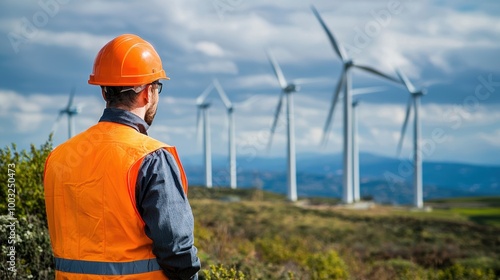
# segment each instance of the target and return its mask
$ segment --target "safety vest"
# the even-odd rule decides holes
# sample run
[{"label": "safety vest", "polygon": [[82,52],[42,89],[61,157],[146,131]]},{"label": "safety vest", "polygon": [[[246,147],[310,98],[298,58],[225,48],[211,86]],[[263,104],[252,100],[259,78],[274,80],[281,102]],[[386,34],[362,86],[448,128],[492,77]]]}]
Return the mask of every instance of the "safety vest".
[{"label": "safety vest", "polygon": [[187,180],[175,148],[160,142],[138,132],[129,126],[110,122],[100,122],[56,148],[49,156],[46,162],[44,178],[45,197],[48,225],[53,251],[55,257],[56,279],[168,279],[161,269],[152,250],[152,240],[145,234],[144,223],[136,208],[135,190],[137,175],[144,157],[148,154],[161,148],[165,149],[176,159],[183,188],[187,195]]}]

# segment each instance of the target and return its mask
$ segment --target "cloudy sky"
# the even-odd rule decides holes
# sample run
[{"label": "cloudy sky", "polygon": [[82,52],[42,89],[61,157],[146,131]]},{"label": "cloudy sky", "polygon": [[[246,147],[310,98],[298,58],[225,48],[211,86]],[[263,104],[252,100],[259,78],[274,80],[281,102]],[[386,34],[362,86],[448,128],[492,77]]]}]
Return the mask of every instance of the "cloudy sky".
[{"label": "cloudy sky", "polygon": [[[104,106],[98,87],[87,84],[95,55],[105,43],[121,33],[135,33],[151,42],[161,56],[170,81],[165,82],[156,119],[149,135],[178,147],[181,155],[201,155],[201,148],[196,139],[196,114],[195,99],[209,84],[213,78],[218,78],[235,106],[237,149],[240,154],[254,152],[262,156],[285,156],[285,121],[280,119],[271,151],[265,149],[280,90],[265,53],[266,49],[271,49],[288,79],[307,77],[324,77],[324,82],[304,85],[295,96],[296,148],[299,153],[340,153],[342,144],[341,107],[336,108],[334,123],[328,146],[324,149],[319,145],[331,97],[342,66],[310,8],[309,1],[188,0],[166,1],[87,1],[53,0],[28,1],[4,0],[0,12],[0,68],[2,75],[0,86],[0,143],[2,147],[14,142],[25,149],[31,143],[38,145],[46,140],[59,112],[66,104],[72,87],[76,88],[75,104],[83,107],[76,119],[76,131],[81,132],[99,119]],[[487,1],[443,0],[438,1],[380,0],[333,1],[317,0],[313,2],[334,34],[355,61],[375,67],[395,77],[395,66],[406,73],[417,87],[425,87],[429,92],[422,100],[422,126],[425,160],[500,165],[500,7],[496,0]],[[358,107],[360,151],[395,157],[399,133],[403,122],[408,94],[403,87],[373,76],[353,70],[353,87],[383,86],[387,90],[377,94],[362,96]],[[226,154],[225,112],[223,105],[214,94],[211,98],[212,141],[215,154]],[[67,139],[67,120],[63,119],[57,129],[54,140],[56,145]],[[411,149],[411,129],[407,135],[402,155],[408,157]]]}]

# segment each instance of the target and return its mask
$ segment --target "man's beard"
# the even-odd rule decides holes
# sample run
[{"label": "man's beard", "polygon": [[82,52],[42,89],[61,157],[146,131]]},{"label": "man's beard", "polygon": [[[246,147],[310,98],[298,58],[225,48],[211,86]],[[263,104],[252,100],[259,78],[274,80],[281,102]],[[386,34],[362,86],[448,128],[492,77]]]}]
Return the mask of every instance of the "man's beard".
[{"label": "man's beard", "polygon": [[157,104],[155,104],[149,108],[148,109],[145,114],[145,118],[144,119],[146,123],[147,123],[150,127],[155,117],[157,110]]}]

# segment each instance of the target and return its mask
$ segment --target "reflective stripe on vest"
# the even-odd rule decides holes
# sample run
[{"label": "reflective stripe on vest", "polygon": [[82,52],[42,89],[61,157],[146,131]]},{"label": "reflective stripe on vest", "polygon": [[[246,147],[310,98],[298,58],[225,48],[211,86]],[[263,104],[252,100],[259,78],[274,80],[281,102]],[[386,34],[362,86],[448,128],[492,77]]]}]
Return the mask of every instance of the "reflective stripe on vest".
[{"label": "reflective stripe on vest", "polygon": [[55,269],[64,272],[82,274],[105,275],[127,275],[132,274],[145,273],[160,270],[160,266],[155,258],[143,260],[127,262],[104,262],[94,261],[74,260],[55,257]]}]

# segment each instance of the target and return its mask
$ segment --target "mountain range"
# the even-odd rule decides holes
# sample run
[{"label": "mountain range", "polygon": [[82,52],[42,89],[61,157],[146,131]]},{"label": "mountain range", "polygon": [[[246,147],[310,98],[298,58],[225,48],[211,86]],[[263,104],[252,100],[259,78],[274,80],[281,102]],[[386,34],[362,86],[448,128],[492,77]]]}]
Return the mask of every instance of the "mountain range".
[{"label": "mountain range", "polygon": [[[477,196],[500,196],[500,166],[490,166],[461,163],[439,162],[423,162],[424,200],[441,198]],[[367,153],[360,153],[360,190],[362,198],[371,199],[379,203],[399,205],[411,204],[413,197],[413,166],[411,160],[391,158]],[[342,154],[327,155],[319,154],[297,154],[297,189],[299,197],[335,197],[340,198],[342,194]],[[238,188],[257,188],[278,193],[286,193],[286,158],[263,157],[246,156],[237,158],[237,163]],[[182,158],[184,167],[188,176],[190,185],[203,185],[204,179],[204,172],[201,155]],[[213,156],[213,186],[227,187],[229,183],[229,170],[226,156]]]}]

